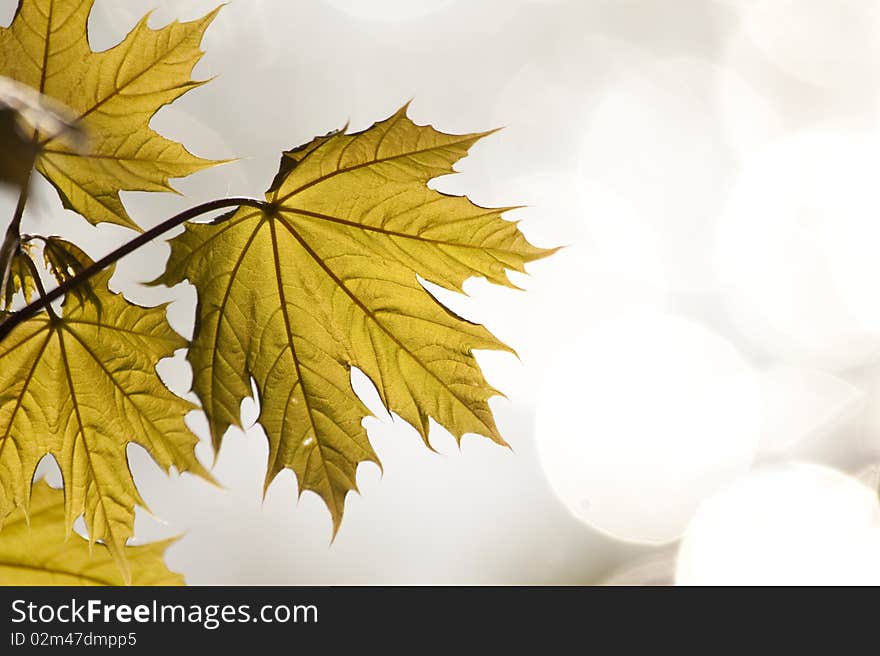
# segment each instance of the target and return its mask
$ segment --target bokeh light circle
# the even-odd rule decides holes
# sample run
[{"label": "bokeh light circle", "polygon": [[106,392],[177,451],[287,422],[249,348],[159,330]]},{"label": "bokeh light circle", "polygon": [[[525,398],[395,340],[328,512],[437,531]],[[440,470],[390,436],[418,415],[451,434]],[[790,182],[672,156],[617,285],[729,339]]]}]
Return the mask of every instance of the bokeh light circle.
[{"label": "bokeh light circle", "polygon": [[880,195],[871,176],[880,164],[877,139],[826,129],[817,128],[776,143],[748,159],[715,235],[715,273],[724,291],[734,324],[767,353],[788,361],[839,370],[865,363],[877,355],[880,344],[880,319],[873,282],[880,273],[880,264],[870,246],[880,234],[876,217],[880,211]]},{"label": "bokeh light circle", "polygon": [[676,569],[676,583],[688,585],[799,585],[810,584],[848,585],[880,583],[880,509],[875,491],[853,478],[826,467],[804,464],[784,464],[759,468],[703,503],[688,527],[680,548]]},{"label": "bokeh light circle", "polygon": [[753,370],[730,344],[696,322],[665,313],[641,310],[603,322],[563,349],[547,371],[537,410],[537,441],[541,463],[552,488],[565,506],[580,520],[621,540],[662,543],[678,539],[701,500],[746,471],[752,463],[760,430],[760,392]]}]

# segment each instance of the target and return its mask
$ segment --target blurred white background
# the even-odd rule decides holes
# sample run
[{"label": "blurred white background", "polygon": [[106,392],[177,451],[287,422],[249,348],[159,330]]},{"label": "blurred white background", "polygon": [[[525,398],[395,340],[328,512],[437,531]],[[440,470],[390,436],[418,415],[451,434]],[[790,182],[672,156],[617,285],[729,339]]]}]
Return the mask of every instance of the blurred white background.
[{"label": "blurred white background", "polygon": [[[329,514],[314,495],[296,501],[296,481],[288,471],[261,497],[267,447],[260,428],[228,433],[214,470],[222,491],[187,476],[167,478],[138,448],[130,451],[133,471],[152,512],[138,514],[138,541],[185,534],[168,552],[169,564],[194,584],[526,583],[673,582],[879,582],[880,530],[874,463],[880,461],[880,301],[875,288],[880,272],[880,142],[877,123],[880,70],[880,4],[864,0],[232,0],[209,29],[196,76],[218,78],[159,112],[152,126],[205,157],[243,159],[178,182],[182,196],[130,193],[123,198],[133,217],[147,227],[192,204],[226,195],[260,195],[273,178],[281,151],[347,123],[360,130],[412,99],[411,117],[450,133],[507,128],[476,146],[455,175],[435,182],[445,192],[466,193],[479,204],[529,205],[509,214],[536,245],[570,245],[515,280],[527,293],[468,283],[469,296],[443,295],[456,311],[484,323],[521,355],[480,354],[489,381],[508,395],[491,403],[512,452],[472,435],[458,448],[449,434],[435,426],[430,453],[411,428],[386,416],[367,385],[356,383],[377,415],[367,426],[385,470],[363,465],[340,532],[332,546]],[[95,50],[112,46],[151,8],[151,26],[204,15],[217,0],[97,0],[89,29]],[[159,242],[124,261],[113,282],[133,300],[152,303],[173,299],[170,320],[186,336],[192,331],[193,290],[148,289],[137,284],[160,273],[169,249]],[[40,181],[24,229],[80,239],[96,257],[131,236],[117,227],[89,228]],[[181,355],[160,367],[170,387],[189,390],[189,370]],[[10,20],[16,2],[2,0],[3,22]],[[14,199],[3,197],[0,216],[11,215]],[[241,412],[252,422],[256,405],[245,401]],[[198,454],[209,465],[214,457],[206,442]],[[191,424],[204,436],[204,418],[194,414]]]}]

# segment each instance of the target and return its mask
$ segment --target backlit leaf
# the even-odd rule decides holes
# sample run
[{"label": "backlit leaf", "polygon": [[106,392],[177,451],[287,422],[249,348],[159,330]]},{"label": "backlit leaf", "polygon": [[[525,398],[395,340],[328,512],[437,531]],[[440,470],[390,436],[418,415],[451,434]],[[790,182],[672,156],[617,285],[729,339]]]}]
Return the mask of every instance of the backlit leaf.
[{"label": "backlit leaf", "polygon": [[[76,245],[57,236],[51,236],[43,239],[43,254],[46,267],[56,281],[60,285],[72,279],[93,263],[93,260]],[[96,309],[100,314],[101,306],[100,301],[90,285],[79,285],[67,292],[83,302],[87,299],[95,305]]]},{"label": "backlit leaf", "polygon": [[[39,481],[33,488],[28,518],[21,507],[8,517],[0,531],[0,585],[24,586],[35,585],[59,585],[92,586],[123,585],[125,582],[111,553],[102,545],[90,546],[88,541],[76,534],[67,537],[64,500],[64,492],[51,488],[45,481]],[[169,570],[163,560],[164,553],[173,539],[140,546],[125,546],[124,553],[130,569],[130,582],[135,585],[171,586],[184,584],[183,577]]]},{"label": "backlit leaf", "polygon": [[[0,309],[11,310],[16,295],[20,294],[24,302],[30,302],[36,291],[36,286],[30,269],[27,265],[27,259],[28,255],[26,251],[20,250],[12,255],[10,262],[9,281],[6,287],[3,299],[0,299]],[[20,248],[26,248],[28,246],[20,246]]]},{"label": "backlit leaf", "polygon": [[188,356],[194,370],[194,389],[203,402],[216,447],[230,425],[239,425],[239,403],[251,394],[252,376],[259,392],[260,419],[270,443],[266,485],[286,467],[296,472],[301,490],[315,491],[327,504],[338,529],[347,492],[356,488],[355,475],[358,463],[377,460],[361,422],[369,412],[350,388],[350,369],[356,366],[372,379],[386,407],[414,426],[427,443],[430,417],[457,437],[473,432],[503,444],[487,401],[498,392],[487,384],[472,352],[476,349],[508,349],[485,329],[454,314],[424,289],[417,276],[452,290],[459,290],[466,279],[476,276],[508,286],[507,270],[523,271],[526,263],[553,252],[530,245],[514,224],[502,218],[503,209],[483,209],[464,197],[444,195],[427,187],[429,179],[453,172],[453,166],[483,134],[449,135],[412,123],[404,110],[358,134],[332,133],[284,154],[279,172],[266,195],[272,211],[243,207],[231,217],[211,224],[192,224],[172,242],[172,254],[162,282],[172,285],[189,279],[199,293],[196,334]]},{"label": "backlit leaf", "polygon": [[27,505],[36,465],[44,455],[51,454],[59,464],[65,487],[65,517],[68,531],[77,517],[83,515],[91,539],[104,541],[124,573],[128,571],[125,559],[125,545],[132,532],[135,505],[144,505],[136,489],[127,463],[126,448],[129,443],[141,444],[166,471],[172,466],[211,479],[193,454],[198,438],[185,426],[184,417],[195,406],[168,391],[154,369],[159,361],[187,344],[166,322],[164,307],[144,308],[133,304],[108,289],[112,268],[92,278],[92,289],[101,306],[67,296],[60,319],[43,313],[15,328],[0,344],[0,517],[8,515],[21,504]]},{"label": "backlit leaf", "polygon": [[65,206],[78,212],[92,223],[109,222],[136,228],[119,199],[120,190],[170,191],[169,178],[183,177],[217,163],[191,155],[183,146],[159,135],[148,126],[158,109],[203,83],[191,80],[191,71],[201,57],[200,44],[204,32],[218,10],[198,20],[183,23],[175,22],[156,31],[148,27],[145,16],[120,44],[103,52],[93,52],[87,40],[87,22],[94,0],[21,0],[10,27],[0,29],[0,73],[65,104],[87,136],[86,149],[79,149],[53,132],[38,131],[36,138],[41,149],[36,162],[37,169],[55,186]]}]

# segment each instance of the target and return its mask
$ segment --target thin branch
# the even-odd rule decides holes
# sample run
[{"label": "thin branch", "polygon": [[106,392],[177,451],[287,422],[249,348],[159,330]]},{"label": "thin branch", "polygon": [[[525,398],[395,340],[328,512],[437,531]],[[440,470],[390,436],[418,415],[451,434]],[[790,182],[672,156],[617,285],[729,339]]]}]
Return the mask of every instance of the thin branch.
[{"label": "thin branch", "polygon": [[32,168],[22,182],[20,193],[13,218],[9,227],[7,233],[14,231],[17,233],[20,231],[20,226],[24,211],[25,206],[27,202],[31,175],[33,170]]},{"label": "thin branch", "polygon": [[198,205],[182,212],[166,220],[116,249],[49,292],[44,296],[12,314],[7,320],[0,324],[0,340],[4,339],[15,327],[31,318],[42,310],[49,307],[51,303],[107,267],[168,231],[191,219],[213,211],[230,207],[247,206],[270,210],[269,202],[256,199],[241,197],[233,197],[211,201]]}]

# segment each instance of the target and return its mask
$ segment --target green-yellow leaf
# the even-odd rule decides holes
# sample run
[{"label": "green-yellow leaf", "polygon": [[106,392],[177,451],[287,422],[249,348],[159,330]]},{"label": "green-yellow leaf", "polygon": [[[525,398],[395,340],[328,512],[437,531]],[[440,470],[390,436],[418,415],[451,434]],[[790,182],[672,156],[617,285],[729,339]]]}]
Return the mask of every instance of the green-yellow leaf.
[{"label": "green-yellow leaf", "polygon": [[390,118],[358,134],[333,133],[283,155],[281,169],[266,196],[272,211],[243,207],[230,218],[211,224],[192,224],[172,242],[172,254],[162,282],[172,285],[188,279],[199,293],[197,328],[188,357],[194,368],[194,389],[204,404],[216,448],[229,425],[239,425],[240,400],[251,395],[252,376],[259,392],[260,420],[270,444],[266,486],[285,467],[296,472],[301,492],[308,489],[323,497],[338,529],[347,492],[356,488],[355,476],[358,463],[377,460],[361,422],[369,412],[350,388],[350,369],[356,366],[372,379],[386,407],[413,425],[427,442],[430,417],[457,437],[474,432],[503,444],[487,401],[498,392],[486,383],[472,351],[507,348],[486,330],[455,315],[424,289],[417,276],[455,291],[474,275],[509,286],[506,270],[524,271],[524,264],[553,252],[531,246],[513,223],[501,218],[504,210],[480,208],[466,198],[444,195],[427,187],[429,179],[453,172],[453,166],[483,134],[449,135],[412,123],[404,108]]},{"label": "green-yellow leaf", "polygon": [[92,264],[91,258],[75,244],[56,236],[50,236],[43,239],[44,244],[43,249],[44,261],[47,268],[59,285],[71,279]]},{"label": "green-yellow leaf", "polygon": [[85,29],[94,0],[21,0],[11,26],[0,29],[0,73],[67,105],[86,134],[88,143],[82,151],[57,136],[40,133],[37,138],[43,151],[37,157],[36,168],[55,186],[65,206],[74,210],[93,223],[108,222],[137,228],[120,202],[119,191],[172,191],[168,179],[183,177],[217,163],[191,155],[183,146],[159,135],[148,126],[156,111],[202,83],[191,79],[191,71],[201,56],[200,44],[204,32],[218,10],[198,20],[183,23],[175,22],[156,31],[148,27],[146,15],[119,45],[102,52],[92,52]]},{"label": "green-yellow leaf", "polygon": [[4,296],[0,301],[0,309],[11,310],[16,295],[20,294],[25,302],[29,303],[36,291],[36,285],[30,269],[27,264],[28,253],[26,245],[22,245],[13,255],[10,261],[9,277]]},{"label": "green-yellow leaf", "polygon": [[132,532],[135,505],[144,505],[133,482],[125,450],[129,443],[141,444],[166,471],[172,466],[211,479],[193,454],[198,438],[185,426],[184,417],[195,406],[169,392],[156,372],[156,364],[187,344],[166,322],[165,307],[145,308],[133,304],[107,288],[113,270],[106,270],[92,278],[93,293],[100,304],[67,297],[60,319],[43,313],[15,328],[0,344],[0,518],[27,503],[36,466],[43,456],[50,453],[60,465],[65,487],[65,515],[68,531],[77,517],[83,514],[91,540],[103,540],[126,576],[125,545]]},{"label": "green-yellow leaf", "polygon": [[[87,540],[76,534],[69,535],[66,528],[64,493],[51,487],[42,479],[34,487],[27,517],[22,506],[8,517],[0,531],[0,585],[24,586],[29,585],[59,585],[94,586],[123,585],[125,582],[110,551],[103,545],[90,546]],[[163,560],[164,553],[173,539],[141,546],[125,546],[124,553],[130,568],[130,583],[137,585],[162,586],[184,585],[183,577],[169,570]]]},{"label": "green-yellow leaf", "polygon": [[[69,281],[82,272],[93,263],[92,259],[76,245],[57,236],[50,236],[43,239],[43,254],[46,267],[59,285]],[[77,285],[67,292],[82,302],[87,299],[94,304],[99,313],[101,309],[100,301],[90,285]]]}]

